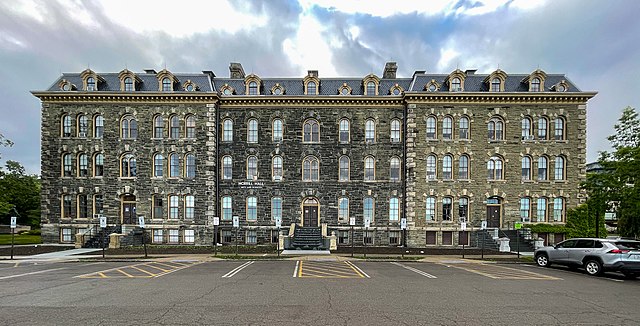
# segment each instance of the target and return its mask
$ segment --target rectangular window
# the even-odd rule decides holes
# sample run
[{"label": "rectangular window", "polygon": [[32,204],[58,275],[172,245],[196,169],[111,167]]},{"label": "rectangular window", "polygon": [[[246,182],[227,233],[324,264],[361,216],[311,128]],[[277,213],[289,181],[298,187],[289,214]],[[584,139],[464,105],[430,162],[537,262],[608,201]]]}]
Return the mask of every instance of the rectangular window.
[{"label": "rectangular window", "polygon": [[341,230],[342,231],[338,231],[338,244],[343,244],[341,245],[349,244],[349,231]]},{"label": "rectangular window", "polygon": [[153,232],[153,240],[152,238],[153,243],[159,243],[157,244],[163,243],[163,230],[161,229],[154,229]]},{"label": "rectangular window", "polygon": [[257,244],[257,231],[255,230],[248,230],[246,236],[246,244]]},{"label": "rectangular window", "polygon": [[343,118],[340,122],[339,127],[339,141],[342,143],[348,143],[350,139],[350,125],[348,120],[344,119]]},{"label": "rectangular window", "polygon": [[271,203],[272,207],[271,208],[271,217],[273,221],[279,220],[282,221],[282,198],[278,197],[273,197]]},{"label": "rectangular window", "polygon": [[72,229],[70,228],[62,228],[61,231],[61,241],[64,242],[72,242],[73,240],[72,233]]},{"label": "rectangular window", "polygon": [[546,198],[539,198],[537,201],[537,222],[545,222],[547,219],[547,202]]},{"label": "rectangular window", "polygon": [[279,234],[278,236],[279,231],[277,230],[271,230],[271,243],[278,243],[279,239]]},{"label": "rectangular window", "polygon": [[401,232],[399,231],[389,231],[389,245],[399,245],[400,243],[401,236]]},{"label": "rectangular window", "polygon": [[399,207],[398,198],[395,198],[395,197],[390,199],[389,208],[389,221],[398,221],[399,219]]},{"label": "rectangular window", "polygon": [[468,222],[468,198],[464,197],[459,199],[459,207],[458,209],[460,222]]},{"label": "rectangular window", "polygon": [[169,231],[168,229],[169,235],[168,242],[174,244],[179,243],[179,230],[177,229],[170,229]]},{"label": "rectangular window", "polygon": [[426,245],[436,245],[437,234],[436,231],[426,231]]},{"label": "rectangular window", "polygon": [[96,116],[95,120],[94,131],[94,137],[97,138],[102,138],[104,133],[104,119],[103,117],[99,115],[100,116]]},{"label": "rectangular window", "polygon": [[88,207],[87,196],[85,195],[78,195],[78,217],[81,218],[88,218],[89,216],[89,211]]},{"label": "rectangular window", "polygon": [[64,195],[63,198],[63,212],[62,216],[65,218],[73,218],[75,217],[75,213],[73,207],[72,195]]},{"label": "rectangular window", "polygon": [[530,220],[530,199],[528,198],[521,198],[520,201],[520,213],[521,221],[524,222],[529,222]]},{"label": "rectangular window", "polygon": [[363,236],[363,243],[366,245],[373,245],[374,243],[374,231],[364,231]]},{"label": "rectangular window", "polygon": [[222,141],[226,142],[230,142],[233,141],[233,123],[230,118],[223,121],[223,137]]},{"label": "rectangular window", "polygon": [[368,219],[372,224],[374,220],[374,199],[369,197],[368,197],[364,199],[363,216],[363,217],[366,221]]},{"label": "rectangular window", "polygon": [[426,200],[426,221],[435,221],[435,197],[428,197]]},{"label": "rectangular window", "polygon": [[103,195],[94,195],[94,214],[104,214],[104,202]]},{"label": "rectangular window", "polygon": [[398,120],[392,120],[391,123],[391,133],[390,138],[391,142],[397,143],[400,142],[400,121]]},{"label": "rectangular window", "polygon": [[257,198],[255,197],[247,197],[246,205],[246,219],[250,221],[256,221],[257,219]]},{"label": "rectangular window", "polygon": [[88,175],[88,156],[84,154],[80,154],[78,158],[78,176],[81,177],[87,177]]},{"label": "rectangular window", "polygon": [[563,198],[554,198],[553,207],[553,212],[554,222],[560,222],[564,221],[564,202]]},{"label": "rectangular window", "polygon": [[233,220],[232,219],[232,198],[227,196],[222,198],[222,220],[229,221]]},{"label": "rectangular window", "polygon": [[345,197],[342,197],[338,199],[338,221],[341,222],[348,222],[349,216],[349,199]]},{"label": "rectangular window", "polygon": [[459,238],[459,245],[463,245],[468,246],[469,244],[469,232],[461,231],[459,231],[458,240]]},{"label": "rectangular window", "polygon": [[442,221],[451,221],[452,213],[452,199],[449,197],[444,197],[442,203]]},{"label": "rectangular window", "polygon": [[453,244],[453,232],[451,231],[443,231],[442,234],[442,245],[449,245],[449,246]]},{"label": "rectangular window", "polygon": [[230,243],[234,241],[233,237],[233,233],[232,230],[221,230],[221,238],[223,243]]},{"label": "rectangular window", "polygon": [[179,203],[178,196],[174,195],[170,196],[169,197],[169,218],[172,219],[178,219],[179,217]]},{"label": "rectangular window", "polygon": [[164,212],[163,214],[164,206],[164,202],[162,197],[158,195],[155,195],[153,201],[153,216],[152,218],[156,219],[160,219],[164,218]]},{"label": "rectangular window", "polygon": [[104,156],[101,154],[96,154],[95,158],[94,171],[94,176],[96,177],[100,177],[104,175]]},{"label": "rectangular window", "polygon": [[195,197],[192,195],[189,195],[185,196],[185,210],[184,215],[185,213],[185,219],[194,219],[195,215]]},{"label": "rectangular window", "polygon": [[194,243],[195,241],[195,231],[191,229],[187,229],[185,230],[184,231],[184,243]]}]

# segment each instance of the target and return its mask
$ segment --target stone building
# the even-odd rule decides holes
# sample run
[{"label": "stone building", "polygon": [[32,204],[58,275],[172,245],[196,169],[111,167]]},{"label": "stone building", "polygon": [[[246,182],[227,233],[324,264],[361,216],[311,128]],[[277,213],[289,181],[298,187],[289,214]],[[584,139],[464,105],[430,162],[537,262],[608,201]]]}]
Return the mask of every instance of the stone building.
[{"label": "stone building", "polygon": [[[239,241],[248,244],[273,243],[277,237],[276,219],[287,229],[291,223],[336,232],[339,245],[399,246],[402,242],[401,219],[407,220],[406,243],[412,247],[470,245],[469,232],[461,233],[461,222],[466,223],[467,231],[476,231],[484,220],[490,229],[510,228],[514,222],[537,223],[565,223],[566,208],[575,207],[582,199],[578,186],[585,177],[586,137],[586,103],[595,93],[581,91],[563,75],[547,74],[540,70],[521,75],[508,75],[500,69],[486,76],[458,69],[449,74],[429,74],[417,70],[411,78],[396,78],[396,63],[386,63],[382,77],[372,74],[356,78],[323,78],[314,70],[302,78],[275,78],[246,74],[239,63],[231,63],[229,78],[218,77],[208,71],[198,74],[174,74],[166,70],[98,74],[90,70],[61,76],[47,91],[33,92],[42,102],[42,223],[45,242],[72,242],[77,233],[93,232],[98,216],[107,216],[109,226],[123,233],[131,232],[143,215],[153,243],[186,244],[212,244],[215,220],[219,242],[230,243],[236,239],[231,227],[234,215],[240,217]],[[355,233],[351,234],[350,218],[355,218]]]}]

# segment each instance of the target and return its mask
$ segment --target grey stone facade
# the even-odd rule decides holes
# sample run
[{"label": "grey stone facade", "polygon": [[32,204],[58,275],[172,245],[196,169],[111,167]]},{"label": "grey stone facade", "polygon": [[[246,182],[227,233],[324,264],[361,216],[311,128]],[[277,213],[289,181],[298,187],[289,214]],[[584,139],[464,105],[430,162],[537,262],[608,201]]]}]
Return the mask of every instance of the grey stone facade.
[{"label": "grey stone facade", "polygon": [[[595,93],[581,91],[562,75],[548,75],[538,70],[529,75],[507,75],[499,70],[487,76],[457,70],[448,75],[430,75],[417,71],[412,78],[395,78],[396,63],[388,63],[382,79],[372,74],[359,78],[321,78],[315,70],[303,78],[260,78],[254,75],[245,76],[241,64],[230,65],[231,78],[219,78],[208,72],[201,74],[173,74],[165,70],[135,74],[127,70],[99,75],[89,70],[76,74],[65,74],[46,91],[33,93],[42,100],[42,226],[44,242],[73,242],[75,234],[94,230],[99,213],[107,217],[110,225],[122,226],[125,232],[138,224],[132,217],[144,216],[150,239],[157,243],[212,244],[215,218],[220,217],[219,242],[233,242],[230,216],[239,216],[241,230],[238,234],[240,243],[259,244],[273,243],[276,230],[271,200],[282,199],[282,225],[325,225],[329,232],[337,232],[339,245],[362,244],[367,231],[367,245],[400,246],[400,218],[408,218],[408,246],[459,245],[461,199],[468,201],[467,231],[475,231],[484,220],[493,228],[508,228],[518,221],[552,223],[565,223],[566,210],[579,204],[583,197],[577,186],[585,177],[586,137],[586,103]],[[303,180],[304,161],[320,163],[318,180]],[[305,142],[305,122],[317,121],[319,138]],[[342,156],[349,158],[349,180],[339,180],[339,161]],[[365,199],[374,202],[370,227],[364,230]],[[338,219],[339,198],[348,198],[348,218]],[[273,177],[273,157],[282,157],[282,178]],[[274,140],[273,119],[282,120],[283,140]],[[538,159],[547,158],[546,180],[538,180]],[[374,161],[375,177],[365,181],[365,159]],[[349,121],[349,140],[340,140],[340,120]],[[95,155],[99,153],[105,158],[102,176],[96,176]],[[232,158],[231,179],[223,176],[223,158]],[[399,179],[391,180],[391,159],[400,161]],[[375,128],[374,140],[365,140],[365,125],[370,120]],[[95,137],[96,115],[104,118],[103,136]],[[531,158],[528,181],[522,175],[522,157]],[[256,177],[247,174],[249,156],[257,159]],[[391,121],[399,122],[399,141],[391,141]],[[461,178],[460,157],[468,157],[468,176]],[[132,128],[122,120],[136,119],[136,138],[125,135]],[[256,121],[257,140],[249,141],[249,121]],[[468,119],[468,140],[461,136],[460,118]],[[547,123],[545,140],[537,134],[541,117]],[[531,135],[523,136],[523,118],[530,119]],[[224,122],[232,122],[232,140],[226,140]],[[490,162],[498,160],[502,168],[488,176]],[[349,239],[349,217],[356,220],[354,239]],[[248,198],[255,199],[255,220],[251,218]],[[500,121],[499,138],[489,124]],[[161,137],[155,123],[158,116],[163,118]],[[231,210],[224,211],[224,198],[231,198]],[[428,215],[428,198],[433,198],[433,216]],[[557,137],[556,119],[561,119],[561,137]],[[131,157],[136,161],[135,176],[131,176]],[[563,165],[559,173],[554,164],[559,156]],[[103,197],[102,211],[96,203],[96,195]],[[187,167],[188,156],[195,158],[195,166]],[[450,138],[445,123],[446,118],[451,120]],[[84,129],[81,116],[87,116],[86,135]],[[397,206],[390,214],[392,197]],[[173,117],[180,124],[171,129]],[[445,157],[452,158],[449,171]],[[434,165],[428,162],[430,154],[435,158]],[[522,198],[530,200],[525,210]],[[187,118],[195,123],[187,128]],[[87,154],[87,165],[80,155]],[[175,154],[177,166],[170,159]],[[546,209],[537,208],[542,201]]]}]

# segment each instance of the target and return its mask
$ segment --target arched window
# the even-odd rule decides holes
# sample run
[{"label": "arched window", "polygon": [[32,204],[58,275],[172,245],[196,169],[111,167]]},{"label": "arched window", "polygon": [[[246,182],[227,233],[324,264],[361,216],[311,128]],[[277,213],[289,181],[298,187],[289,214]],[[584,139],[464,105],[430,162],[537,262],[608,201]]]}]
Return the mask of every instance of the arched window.
[{"label": "arched window", "polygon": [[456,92],[462,91],[461,82],[461,80],[460,79],[456,77],[451,80],[451,91]]},{"label": "arched window", "polygon": [[452,155],[448,154],[443,157],[442,172],[442,177],[444,180],[448,180],[452,179],[452,163],[453,159]]},{"label": "arched window", "polygon": [[348,119],[341,119],[339,125],[339,141],[342,143],[348,143],[350,140],[350,123]]},{"label": "arched window", "polygon": [[72,120],[71,116],[67,115],[63,115],[62,118],[62,137],[71,137],[72,121]]},{"label": "arched window", "polygon": [[229,196],[224,196],[221,201],[222,203],[222,220],[229,221],[233,220],[232,219],[232,198]]},{"label": "arched window", "polygon": [[548,207],[547,200],[545,197],[541,197],[537,199],[537,208],[536,221],[539,222],[546,222],[547,220],[547,213]]},{"label": "arched window", "polygon": [[346,197],[340,197],[338,200],[338,217],[339,221],[343,222],[347,222],[349,218],[349,199]]},{"label": "arched window", "polygon": [[167,77],[166,77],[162,79],[162,91],[165,92],[173,91],[173,86],[171,80]]},{"label": "arched window", "polygon": [[99,153],[94,156],[93,173],[94,177],[100,177],[104,176],[104,158],[103,154]]},{"label": "arched window", "polygon": [[319,181],[319,160],[314,156],[306,156],[303,161],[303,176],[302,181]]},{"label": "arched window", "polygon": [[399,221],[399,201],[397,197],[391,197],[389,203],[389,221]]},{"label": "arched window", "polygon": [[303,142],[319,142],[320,136],[320,129],[318,121],[314,119],[309,119],[304,122],[303,127]]},{"label": "arched window", "polygon": [[365,123],[365,142],[370,143],[376,142],[375,141],[375,134],[376,136],[375,127],[375,123],[373,119],[367,119]]},{"label": "arched window", "polygon": [[126,77],[124,80],[124,91],[130,92],[135,90],[133,80],[131,77]]},{"label": "arched window", "polygon": [[258,160],[256,156],[250,155],[252,156],[248,156],[247,160],[247,164],[246,177],[249,180],[256,180],[258,177]]},{"label": "arched window", "polygon": [[435,155],[432,154],[427,156],[426,161],[426,179],[429,180],[435,180],[436,178],[436,161],[437,159]]},{"label": "arched window", "polygon": [[524,140],[531,140],[533,139],[532,135],[531,126],[531,119],[528,117],[524,117],[521,122],[521,139]]},{"label": "arched window", "polygon": [[78,167],[77,176],[80,177],[87,177],[88,175],[88,156],[84,153],[82,153],[78,155]]},{"label": "arched window", "polygon": [[339,181],[348,181],[350,177],[350,160],[348,156],[344,155],[340,157],[339,162]]},{"label": "arched window", "polygon": [[154,138],[159,138],[157,139],[163,138],[164,134],[164,118],[159,115],[154,118]]},{"label": "arched window", "polygon": [[169,171],[170,171],[169,177],[175,178],[180,177],[181,174],[180,169],[181,171],[180,166],[179,157],[177,153],[171,153],[169,156],[169,161],[170,167]]},{"label": "arched window", "polygon": [[272,159],[272,176],[274,181],[278,181],[282,180],[283,174],[283,160],[281,156],[274,156]]},{"label": "arched window", "polygon": [[540,89],[541,83],[540,79],[536,77],[531,80],[531,87],[530,91],[533,92],[538,92],[542,89]]},{"label": "arched window", "polygon": [[196,159],[194,154],[189,153],[185,155],[185,178],[190,179],[191,179],[195,178],[196,174]]},{"label": "arched window", "polygon": [[468,222],[469,202],[468,198],[462,196],[459,200],[458,212],[459,214],[460,222]]},{"label": "arched window", "polygon": [[229,142],[233,141],[233,121],[230,119],[225,119],[223,122],[223,128],[222,134],[223,132],[223,137],[222,141]]},{"label": "arched window", "polygon": [[137,122],[133,116],[131,116],[127,115],[122,118],[121,123],[121,138],[124,139],[136,139],[138,134]]},{"label": "arched window", "polygon": [[363,206],[363,219],[366,220],[370,221],[370,223],[373,223],[374,221],[375,206],[375,202],[373,198],[369,197],[365,197],[364,199]]},{"label": "arched window", "polygon": [[392,119],[391,122],[390,129],[391,133],[390,134],[390,138],[391,142],[397,143],[400,142],[401,131],[401,124],[399,119]]},{"label": "arched window", "polygon": [[174,115],[170,117],[170,138],[173,139],[179,139],[180,135],[180,119],[175,115]]},{"label": "arched window", "polygon": [[281,119],[275,118],[272,123],[273,141],[276,142],[281,142],[283,139],[283,123]]},{"label": "arched window", "polygon": [[504,124],[502,120],[501,119],[496,117],[497,118],[492,118],[488,123],[488,139],[491,140],[503,140],[504,133],[503,132],[503,128]]},{"label": "arched window", "polygon": [[555,159],[555,163],[554,178],[556,180],[564,180],[565,178],[564,169],[565,165],[565,161],[563,157],[558,155]]},{"label": "arched window", "polygon": [[501,158],[497,157],[494,156],[489,159],[487,163],[488,176],[488,180],[502,180],[503,178],[503,162]]},{"label": "arched window", "polygon": [[462,139],[468,139],[470,138],[469,127],[469,120],[468,118],[464,116],[460,118],[459,123],[459,138]]},{"label": "arched window", "polygon": [[400,179],[401,166],[400,159],[397,157],[392,157],[390,161],[390,180],[393,181],[399,181]]},{"label": "arched window", "polygon": [[459,161],[459,166],[458,179],[464,180],[468,180],[469,178],[469,157],[465,154],[464,154],[460,156]]},{"label": "arched window", "polygon": [[371,95],[376,95],[376,86],[374,82],[373,81],[369,81],[367,84],[366,91],[366,95],[373,96]]},{"label": "arched window", "polygon": [[247,134],[247,142],[250,143],[257,143],[258,141],[258,123],[257,119],[249,119],[248,123]]},{"label": "arched window", "polygon": [[88,119],[86,115],[82,114],[78,116],[77,123],[77,136],[83,138],[87,137],[88,133]]},{"label": "arched window", "polygon": [[154,165],[153,176],[156,177],[162,177],[163,175],[164,161],[163,155],[158,153],[154,155]]},{"label": "arched window", "polygon": [[435,139],[436,137],[436,118],[432,116],[429,116],[426,121],[426,138],[429,139]]},{"label": "arched window", "polygon": [[538,180],[548,180],[548,161],[546,157],[542,156],[538,158]]},{"label": "arched window", "polygon": [[222,160],[222,179],[227,180],[231,180],[232,178],[232,160],[231,156],[224,156]]},{"label": "arched window", "polygon": [[190,139],[194,139],[195,138],[196,126],[195,117],[192,115],[188,115],[185,120],[185,137]]},{"label": "arched window", "polygon": [[92,77],[88,77],[87,80],[87,91],[95,91],[96,89],[95,79]]},{"label": "arched window", "polygon": [[123,177],[135,177],[137,174],[137,170],[136,161],[135,157],[131,154],[126,154],[122,156],[121,163],[121,172],[120,176]]},{"label": "arched window", "polygon": [[521,222],[530,222],[531,212],[530,198],[528,197],[522,197],[524,198],[520,198],[520,214]]},{"label": "arched window", "polygon": [[374,181],[375,179],[375,160],[372,156],[367,156],[364,161],[364,181]]},{"label": "arched window", "polygon": [[565,126],[564,119],[561,117],[557,117],[554,121],[554,139],[557,140],[565,140]]},{"label": "arched window", "polygon": [[452,198],[450,197],[444,197],[442,200],[442,221],[451,221],[452,217]]},{"label": "arched window", "polygon": [[249,94],[247,95],[258,95],[258,86],[256,82],[255,81],[251,81],[249,84]]},{"label": "arched window", "polygon": [[547,140],[548,132],[547,134],[548,126],[548,121],[546,117],[540,117],[538,120],[538,139],[543,140]]},{"label": "arched window", "polygon": [[96,115],[94,119],[94,137],[97,138],[102,138],[104,133],[104,119],[102,115]]},{"label": "arched window", "polygon": [[426,203],[425,207],[426,211],[426,221],[435,221],[435,208],[436,198],[432,196],[430,196],[426,198]]},{"label": "arched window", "polygon": [[523,156],[521,162],[521,179],[524,180],[531,180],[531,158],[528,156]]},{"label": "arched window", "polygon": [[442,128],[444,129],[442,131],[443,135],[443,139],[452,139],[453,130],[452,123],[453,125],[453,120],[450,116],[446,116],[443,120],[443,124]]},{"label": "arched window", "polygon": [[312,81],[311,81],[307,83],[307,95],[317,95],[317,90],[316,83]]},{"label": "arched window", "polygon": [[494,92],[500,92],[501,90],[501,82],[499,78],[494,78],[491,82],[491,91]]},{"label": "arched window", "polygon": [[563,222],[565,219],[565,213],[564,206],[565,206],[564,202],[564,198],[560,197],[555,197],[553,203],[553,221],[556,222]]}]

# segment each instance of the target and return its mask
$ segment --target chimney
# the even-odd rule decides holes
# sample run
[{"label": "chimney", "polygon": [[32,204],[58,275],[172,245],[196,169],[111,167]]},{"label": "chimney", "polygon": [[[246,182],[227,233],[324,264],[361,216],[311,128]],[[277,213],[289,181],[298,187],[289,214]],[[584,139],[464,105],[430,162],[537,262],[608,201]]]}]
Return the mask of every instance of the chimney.
[{"label": "chimney", "polygon": [[318,75],[318,70],[308,70],[308,75],[306,76],[311,77],[316,77],[317,79]]},{"label": "chimney", "polygon": [[467,69],[469,70],[465,70],[465,74],[468,75],[475,75],[475,72],[478,70],[476,69]]},{"label": "chimney", "polygon": [[396,62],[387,62],[385,65],[385,67],[383,73],[383,78],[386,79],[395,79],[396,77],[397,66]]},{"label": "chimney", "polygon": [[229,67],[230,73],[230,78],[235,79],[244,79],[245,77],[245,73],[241,64],[232,62]]},{"label": "chimney", "polygon": [[158,73],[153,69],[145,69],[145,71],[144,69],[145,73],[150,74],[154,74],[154,75]]}]

